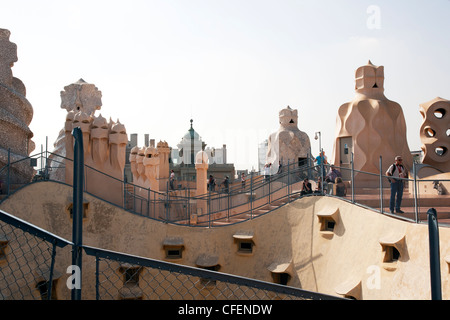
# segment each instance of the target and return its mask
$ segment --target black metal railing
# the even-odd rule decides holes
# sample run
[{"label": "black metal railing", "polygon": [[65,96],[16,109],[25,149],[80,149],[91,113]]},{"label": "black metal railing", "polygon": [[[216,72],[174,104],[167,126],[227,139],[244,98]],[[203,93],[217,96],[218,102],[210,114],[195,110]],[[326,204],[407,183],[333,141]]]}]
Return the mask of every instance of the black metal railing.
[{"label": "black metal railing", "polygon": [[[407,209],[405,214],[391,213],[389,207],[390,189],[388,179],[384,172],[374,173],[365,172],[346,167],[336,167],[344,177],[346,193],[342,195],[334,193],[334,184],[325,182],[318,187],[318,180],[322,178],[322,171],[329,172],[329,166],[314,166],[310,160],[301,166],[293,161],[284,165],[282,172],[267,177],[263,174],[252,172],[245,177],[245,185],[242,184],[240,178],[233,180],[227,188],[219,184],[214,190],[202,195],[195,195],[194,190],[188,188],[165,192],[159,192],[113,177],[87,165],[83,166],[87,182],[91,173],[101,175],[112,184],[120,185],[123,191],[123,196],[109,202],[133,213],[169,223],[197,226],[220,226],[226,223],[237,223],[255,218],[257,216],[271,211],[302,196],[301,191],[302,180],[308,176],[315,191],[312,195],[320,195],[338,198],[403,220],[417,223],[427,221],[426,212],[431,206],[441,207],[440,213],[444,218],[441,226],[449,226],[450,214],[446,201],[450,201],[450,180],[416,179],[416,163],[412,169],[412,179],[403,179],[405,187],[403,198],[404,205]],[[9,181],[9,173],[15,165],[35,159],[37,173],[31,182],[37,182],[45,180],[54,181],[51,174],[57,165],[64,169],[65,162],[73,160],[45,151],[5,165],[0,171],[0,176],[3,198],[8,196],[20,187]],[[84,192],[103,199],[95,190],[88,190],[85,183]],[[377,183],[366,184],[367,179]]]}]

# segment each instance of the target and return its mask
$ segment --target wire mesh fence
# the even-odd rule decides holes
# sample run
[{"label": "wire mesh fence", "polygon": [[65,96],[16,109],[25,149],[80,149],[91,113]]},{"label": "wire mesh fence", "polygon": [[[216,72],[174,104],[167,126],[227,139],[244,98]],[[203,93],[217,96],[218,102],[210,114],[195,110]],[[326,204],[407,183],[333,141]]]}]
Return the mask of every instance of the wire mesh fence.
[{"label": "wire mesh fence", "polygon": [[70,258],[70,247],[66,241],[50,234],[12,216],[0,210],[0,299],[5,300],[22,300],[39,299],[46,300],[55,299],[58,291],[57,284],[62,275],[62,267],[67,264]]},{"label": "wire mesh fence", "polygon": [[85,246],[83,246],[82,266],[72,266],[72,257],[73,243],[50,233],[0,210],[0,300],[70,300],[72,289],[80,289],[82,300],[292,300],[335,299],[339,298],[286,286],[222,273],[216,268],[205,269],[193,267]]},{"label": "wire mesh fence", "polygon": [[167,300],[305,300],[328,299],[339,299],[335,297],[277,284],[226,274],[211,270],[186,266],[145,258],[88,247],[84,247],[86,254],[95,258],[95,267],[96,299],[103,300],[152,300],[156,299]]}]

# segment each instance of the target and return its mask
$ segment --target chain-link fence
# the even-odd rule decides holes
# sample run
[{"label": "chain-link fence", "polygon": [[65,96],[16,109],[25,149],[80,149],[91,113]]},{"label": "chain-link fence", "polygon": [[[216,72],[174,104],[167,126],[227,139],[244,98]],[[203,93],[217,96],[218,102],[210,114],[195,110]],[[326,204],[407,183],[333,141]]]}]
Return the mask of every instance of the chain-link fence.
[{"label": "chain-link fence", "polygon": [[187,266],[100,249],[83,245],[83,262],[81,266],[71,266],[73,243],[41,229],[0,210],[0,299],[9,300],[29,300],[33,299],[54,300],[70,300],[72,289],[80,289],[82,300],[236,300],[280,300],[335,299],[339,298],[291,287],[222,273],[217,271]]},{"label": "chain-link fence", "polygon": [[171,300],[289,300],[334,299],[338,298],[300,289],[222,273],[216,271],[186,266],[145,258],[93,248],[85,247],[86,254],[95,258],[95,267],[96,299],[116,300],[139,299],[152,300],[156,299]]},{"label": "chain-link fence", "polygon": [[67,266],[70,259],[70,243],[60,238],[0,210],[0,300],[6,300],[55,299],[57,295],[57,288],[56,284],[63,275],[62,271],[63,265]]}]

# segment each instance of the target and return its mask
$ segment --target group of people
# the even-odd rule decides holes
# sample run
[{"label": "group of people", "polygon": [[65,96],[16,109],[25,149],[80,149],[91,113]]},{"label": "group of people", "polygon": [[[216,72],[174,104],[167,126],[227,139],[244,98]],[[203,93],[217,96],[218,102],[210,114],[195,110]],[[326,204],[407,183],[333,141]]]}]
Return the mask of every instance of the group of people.
[{"label": "group of people", "polygon": [[[210,175],[208,181],[207,185],[207,189],[210,191],[215,191],[216,185],[216,179],[212,176],[214,175]],[[223,190],[225,193],[229,193],[229,191],[230,181],[229,176],[226,176],[222,183],[218,185],[224,185]]]},{"label": "group of people", "polygon": [[[390,185],[390,195],[389,208],[391,213],[398,213],[403,214],[404,212],[401,207],[404,185],[404,181],[408,176],[408,172],[403,164],[403,160],[401,156],[396,156],[392,165],[390,165],[385,174],[388,178]],[[328,188],[332,187],[330,183],[335,185],[335,195],[340,196],[346,196],[346,187],[342,180],[342,175],[332,164],[330,167],[330,171],[325,175],[325,168],[328,163],[324,150],[313,160],[320,166],[324,168],[323,176],[325,177],[324,179],[328,184]],[[310,181],[306,178],[304,178],[301,194],[303,195],[313,193]],[[315,193],[320,193],[322,189],[321,176],[319,176]]]},{"label": "group of people", "polygon": [[[212,176],[214,175],[210,175],[207,184],[207,189],[210,191],[215,191],[216,185],[216,179]],[[223,184],[224,188],[223,189],[224,192],[228,193],[229,191],[230,180],[228,176],[226,176],[223,182],[219,185]],[[175,190],[174,183],[175,179],[175,175],[174,170],[171,170],[170,176],[169,179],[170,188],[171,190]],[[245,176],[243,172],[242,175],[242,186],[245,187]]]},{"label": "group of people", "polygon": [[[334,194],[337,196],[346,196],[347,192],[346,186],[342,179],[342,175],[340,171],[336,169],[334,165],[330,165],[330,169],[328,173],[326,173],[326,166],[328,163],[324,150],[313,160],[324,169],[323,175],[324,181],[327,185],[326,187],[322,185],[322,175],[319,175],[315,190],[312,190],[312,185],[308,178],[304,178],[302,186],[301,195],[311,194],[316,193],[320,194],[324,191],[334,190]],[[403,194],[404,183],[403,179],[407,178],[408,172],[402,163],[403,160],[401,156],[396,156],[394,164],[391,165],[386,172],[386,175],[390,183],[391,192],[389,205],[391,213],[404,213],[401,209],[402,198]],[[210,174],[208,181],[208,191],[215,191],[216,181],[214,177]],[[264,175],[267,182],[270,177],[271,162],[264,166]],[[228,193],[229,189],[230,181],[227,175],[222,183],[224,192]],[[171,189],[174,190],[175,173],[172,169],[169,180]],[[245,174],[241,173],[241,182],[242,188],[245,188],[246,180]],[[278,173],[282,173],[282,166],[280,161]],[[0,183],[0,191],[1,189],[1,181]]]},{"label": "group of people", "polygon": [[342,175],[341,175],[340,171],[335,168],[334,165],[330,165],[330,170],[325,176],[324,182],[328,183],[326,187],[322,185],[322,177],[319,175],[316,185],[316,188],[313,192],[312,188],[311,183],[308,178],[304,178],[302,186],[301,195],[316,193],[322,193],[322,191],[331,190],[335,185],[335,195],[340,196],[346,196],[347,190],[346,186],[342,179]]}]

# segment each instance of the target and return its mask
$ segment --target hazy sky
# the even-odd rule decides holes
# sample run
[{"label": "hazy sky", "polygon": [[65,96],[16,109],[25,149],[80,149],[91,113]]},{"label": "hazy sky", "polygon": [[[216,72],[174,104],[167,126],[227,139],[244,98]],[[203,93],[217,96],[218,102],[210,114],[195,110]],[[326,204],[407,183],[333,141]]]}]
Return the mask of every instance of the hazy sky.
[{"label": "hazy sky", "polygon": [[139,145],[144,144],[144,132],[157,141],[165,140],[174,148],[188,129],[192,118],[196,130],[209,147],[227,145],[229,162],[235,163],[237,169],[257,168],[257,145],[279,129],[278,112],[288,105],[299,112],[299,129],[310,136],[313,154],[318,154],[319,144],[314,138],[315,131],[322,132],[322,146],[328,155],[332,155],[337,111],[341,105],[354,99],[354,71],[369,61],[385,67],[385,96],[403,106],[410,150],[420,150],[419,130],[422,120],[418,105],[439,96],[450,100],[450,0],[386,1],[217,0],[159,0],[98,1],[0,0],[0,27],[11,31],[10,40],[18,45],[18,61],[12,69],[14,76],[22,80],[27,89],[27,98],[35,109],[31,127],[38,152],[47,135],[51,149],[65,120],[66,110],[61,108],[60,90],[81,78],[96,85],[102,93],[103,108],[95,113],[124,123],[128,134],[139,133]]}]

